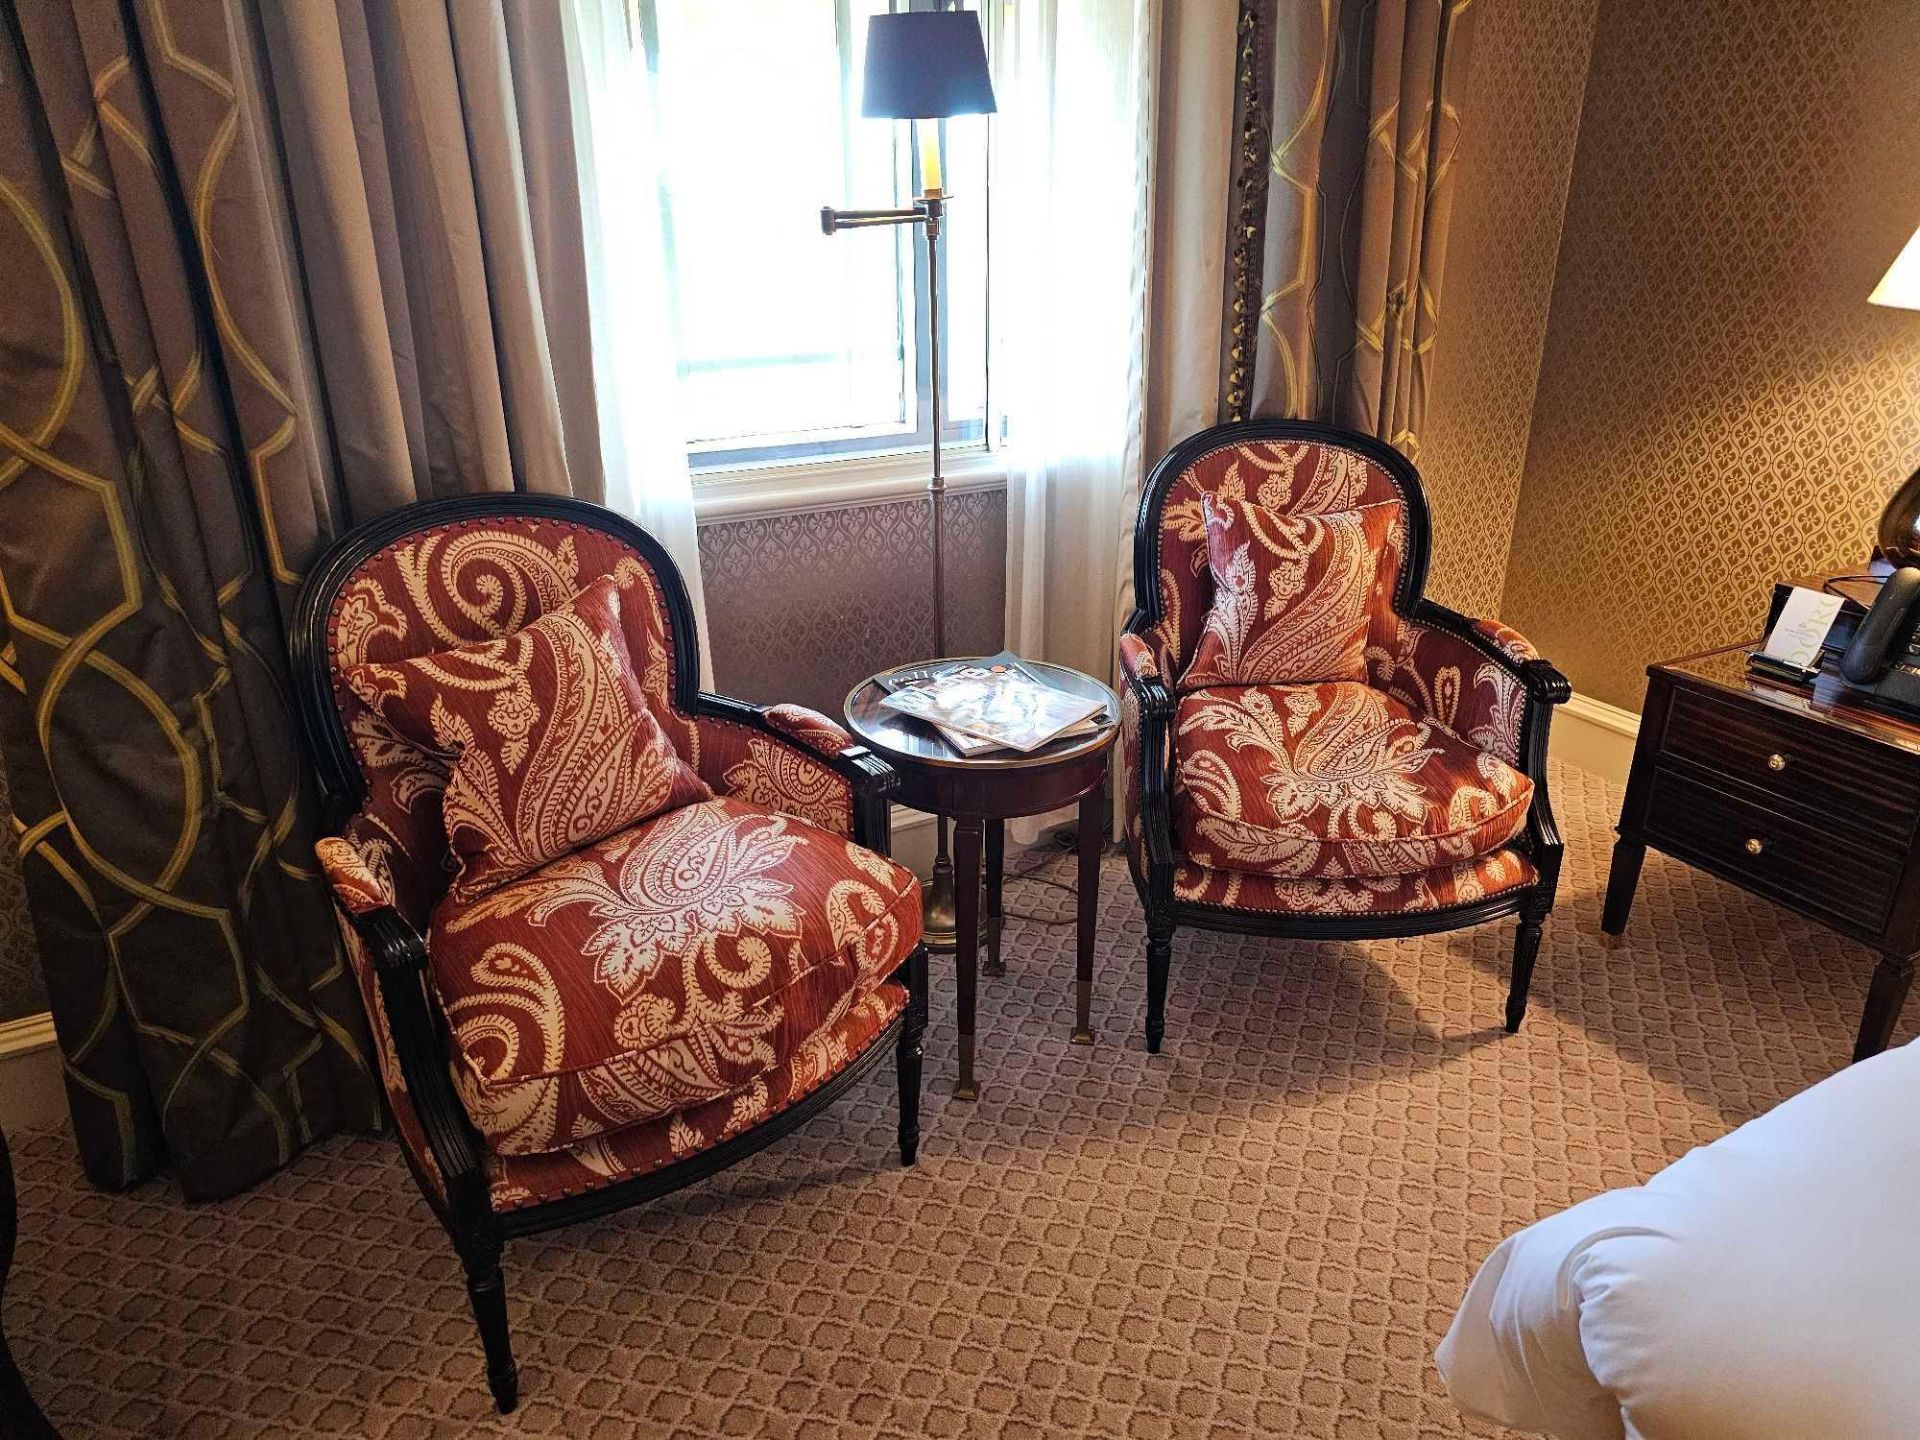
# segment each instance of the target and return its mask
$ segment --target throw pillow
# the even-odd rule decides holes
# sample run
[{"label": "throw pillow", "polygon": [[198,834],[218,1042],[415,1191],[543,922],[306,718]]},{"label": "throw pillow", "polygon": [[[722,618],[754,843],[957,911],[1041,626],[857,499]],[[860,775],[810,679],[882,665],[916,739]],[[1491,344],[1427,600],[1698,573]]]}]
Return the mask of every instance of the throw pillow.
[{"label": "throw pillow", "polygon": [[1289,514],[1242,501],[1208,495],[1202,501],[1214,597],[1191,662],[1180,683],[1183,689],[1229,684],[1282,684],[1365,680],[1371,592],[1404,506],[1395,500],[1338,512]]},{"label": "throw pillow", "polygon": [[512,635],[406,661],[358,664],[343,672],[348,688],[406,740],[451,762],[443,810],[449,846],[460,865],[451,890],[466,900],[662,811],[709,798],[712,793],[680,756],[647,704],[621,626],[622,591],[606,576]]}]

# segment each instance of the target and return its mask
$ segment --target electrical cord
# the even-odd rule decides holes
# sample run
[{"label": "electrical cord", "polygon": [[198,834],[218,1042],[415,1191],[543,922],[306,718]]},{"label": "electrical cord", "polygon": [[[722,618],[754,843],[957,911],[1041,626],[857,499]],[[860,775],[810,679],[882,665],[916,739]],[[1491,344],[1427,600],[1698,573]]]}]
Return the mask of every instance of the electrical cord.
[{"label": "electrical cord", "polygon": [[[1077,887],[1043,872],[1057,860],[1077,854],[1075,839],[1067,834],[1055,837],[1052,853],[1043,853],[1039,862],[1005,874],[1004,882],[1028,881],[1078,896]],[[1053,927],[1071,926],[1077,923],[1077,916],[1055,917],[1003,907],[1003,919]]]}]

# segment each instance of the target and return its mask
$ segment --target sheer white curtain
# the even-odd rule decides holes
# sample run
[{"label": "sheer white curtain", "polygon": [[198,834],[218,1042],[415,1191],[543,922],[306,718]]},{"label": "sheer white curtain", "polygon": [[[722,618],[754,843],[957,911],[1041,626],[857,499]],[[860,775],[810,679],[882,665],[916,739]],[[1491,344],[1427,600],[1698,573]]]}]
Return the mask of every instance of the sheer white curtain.
[{"label": "sheer white curtain", "polygon": [[998,103],[991,220],[993,383],[1009,436],[1007,645],[1020,655],[1062,663],[1111,681],[1118,626],[1131,602],[1130,538],[1142,472],[1157,50],[1160,0],[1007,0],[996,8],[995,75]]},{"label": "sheer white curtain", "polygon": [[709,685],[711,659],[685,439],[680,426],[679,377],[665,256],[657,115],[644,54],[628,33],[625,0],[568,0],[562,5],[566,59],[574,105],[593,358],[608,506],[634,518],[663,544],[678,566],[693,600],[702,657],[702,685]]}]

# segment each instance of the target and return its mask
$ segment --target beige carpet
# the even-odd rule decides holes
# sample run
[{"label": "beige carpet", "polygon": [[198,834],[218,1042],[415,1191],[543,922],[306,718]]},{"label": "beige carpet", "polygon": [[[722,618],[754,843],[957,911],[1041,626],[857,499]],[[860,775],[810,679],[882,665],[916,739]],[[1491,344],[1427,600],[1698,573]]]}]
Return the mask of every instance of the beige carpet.
[{"label": "beige carpet", "polygon": [[[1846,1059],[1870,964],[1866,953],[1658,856],[1649,858],[1628,944],[1603,949],[1596,923],[1618,792],[1569,769],[1556,777],[1570,860],[1522,1034],[1499,1033],[1511,924],[1421,941],[1312,946],[1186,933],[1177,938],[1165,1054],[1143,1052],[1142,925],[1120,862],[1105,873],[1094,1049],[1069,1047],[1071,929],[1016,926],[1007,977],[983,985],[980,1102],[951,1101],[951,978],[936,968],[925,1137],[917,1169],[895,1166],[891,1065],[832,1112],[756,1161],[654,1207],[509,1248],[507,1277],[525,1398],[510,1420],[492,1415],[454,1258],[386,1140],[334,1140],[237,1202],[189,1209],[162,1183],[119,1197],[87,1190],[60,1135],[20,1137],[21,1253],[5,1316],[23,1369],[67,1436],[558,1435],[1446,1436],[1468,1433],[1435,1381],[1429,1357],[1474,1266],[1508,1230],[1605,1187],[1631,1182],[1829,1073]],[[1026,883],[1008,897],[1019,908],[1067,916],[1071,896]]]}]

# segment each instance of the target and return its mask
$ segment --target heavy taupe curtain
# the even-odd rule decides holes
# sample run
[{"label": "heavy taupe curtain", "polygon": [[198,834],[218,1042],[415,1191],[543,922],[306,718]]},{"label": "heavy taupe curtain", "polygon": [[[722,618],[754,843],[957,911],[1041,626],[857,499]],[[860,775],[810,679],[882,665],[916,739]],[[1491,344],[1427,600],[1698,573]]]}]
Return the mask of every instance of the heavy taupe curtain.
[{"label": "heavy taupe curtain", "polygon": [[21,853],[83,1158],[95,1181],[119,1186],[170,1162],[191,1196],[217,1196],[247,1184],[329,1130],[378,1124],[378,1092],[359,1009],[311,857],[312,811],[287,700],[283,622],[302,573],[332,536],[384,509],[429,495],[519,487],[598,496],[600,479],[574,160],[555,6],[464,0],[38,0],[0,8],[0,698],[0,724]]},{"label": "heavy taupe curtain", "polygon": [[1241,6],[1240,171],[1229,286],[1228,412],[1325,419],[1378,436],[1413,457],[1425,408],[1441,289],[1474,7],[1470,0],[1250,0]]}]

